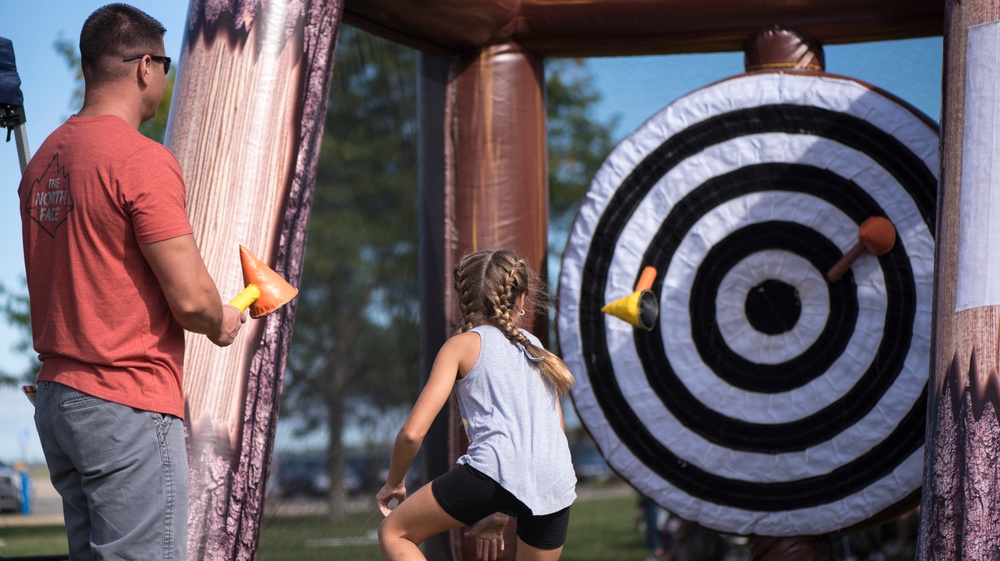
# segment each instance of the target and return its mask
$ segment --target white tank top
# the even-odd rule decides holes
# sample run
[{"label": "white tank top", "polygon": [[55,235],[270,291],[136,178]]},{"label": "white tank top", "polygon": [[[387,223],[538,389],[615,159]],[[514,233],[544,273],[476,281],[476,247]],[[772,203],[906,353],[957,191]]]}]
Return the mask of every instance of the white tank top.
[{"label": "white tank top", "polygon": [[[536,369],[521,345],[512,342],[496,327],[485,325],[471,329],[481,337],[480,355],[470,372],[456,383],[456,397],[470,443],[467,453],[458,459],[458,464],[467,464],[491,478],[521,501],[536,515],[551,514],[571,505],[575,498],[576,479],[565,434],[560,425],[557,391],[553,383]],[[534,335],[522,330],[532,343],[542,346]]]}]

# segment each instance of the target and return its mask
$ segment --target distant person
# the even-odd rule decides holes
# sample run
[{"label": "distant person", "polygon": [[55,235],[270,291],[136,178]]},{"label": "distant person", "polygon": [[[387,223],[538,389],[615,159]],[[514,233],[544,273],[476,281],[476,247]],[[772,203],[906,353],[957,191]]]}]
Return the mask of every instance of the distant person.
[{"label": "distant person", "polygon": [[[509,515],[517,517],[517,558],[521,561],[555,561],[560,557],[567,533],[570,506],[575,499],[576,479],[563,426],[559,397],[572,387],[573,377],[560,359],[543,348],[537,337],[518,327],[532,296],[529,284],[534,275],[525,262],[509,251],[484,250],[466,255],[454,269],[454,282],[462,315],[459,333],[446,341],[437,356],[427,382],[396,439],[386,483],[375,497],[385,518],[378,531],[383,556],[389,560],[424,559],[418,545],[431,536],[464,525],[473,526],[479,559],[494,559],[503,548],[502,530]],[[408,497],[403,478],[433,421],[454,389],[470,443],[466,454],[459,458],[456,467]],[[389,504],[394,498],[400,504],[392,511]]]},{"label": "distant person", "polygon": [[640,494],[635,516],[639,527],[644,530],[646,537],[646,542],[649,555],[646,561],[668,561],[667,549],[663,544],[664,525],[667,517],[666,512],[656,503],[644,495]]},{"label": "distant person", "polygon": [[668,552],[668,558],[672,561],[718,561],[726,558],[732,548],[726,538],[717,532],[694,523],[671,516],[668,520],[666,527],[670,538]]},{"label": "distant person", "polygon": [[183,426],[182,368],[184,353],[184,330],[207,335],[217,346],[231,345],[246,318],[240,310],[224,305],[200,255],[185,208],[185,188],[179,163],[166,148],[136,132],[141,122],[152,119],[163,95],[170,59],[164,55],[164,27],[149,15],[125,4],[110,4],[96,10],[84,23],[80,37],[80,53],[85,86],[84,106],[46,139],[27,167],[18,189],[34,348],[40,359],[35,421],[53,485],[62,497],[70,559],[186,560],[188,471]]}]

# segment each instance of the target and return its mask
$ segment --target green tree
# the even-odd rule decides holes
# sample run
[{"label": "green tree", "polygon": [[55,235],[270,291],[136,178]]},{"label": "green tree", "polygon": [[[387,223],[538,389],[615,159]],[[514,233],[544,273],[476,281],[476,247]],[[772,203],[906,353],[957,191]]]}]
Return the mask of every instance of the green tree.
[{"label": "green tree", "polygon": [[[550,59],[545,62],[546,84],[547,138],[550,202],[550,232],[562,234],[568,231],[592,178],[614,146],[611,135],[619,120],[618,115],[604,123],[597,122],[592,114],[593,106],[602,99],[582,59]],[[563,247],[550,244],[550,253],[560,257]],[[556,235],[549,238],[560,241],[564,236]]]},{"label": "green tree", "polygon": [[32,348],[29,302],[26,292],[25,282],[22,275],[20,286],[21,290],[14,292],[0,284],[0,320],[13,327],[16,333],[16,338],[9,348],[17,355],[23,356],[28,359],[27,363],[22,369],[12,368],[8,365],[0,366],[0,386],[16,387],[25,383],[34,383],[39,364]]},{"label": "green tree", "polygon": [[[619,120],[617,115],[605,123],[597,122],[591,114],[593,106],[600,101],[600,94],[596,89],[582,59],[548,59],[545,64],[546,82],[547,147],[550,212],[548,248],[550,262],[561,260],[566,240],[574,219],[592,178],[614,146],[611,135]],[[552,351],[558,353],[555,318],[555,311],[551,309],[549,327]],[[554,276],[547,281],[553,297],[556,289],[555,270],[549,270]]]},{"label": "green tree", "polygon": [[69,107],[75,112],[82,106],[84,97],[84,84],[79,51],[77,43],[67,38],[61,33],[53,45],[54,50],[61,56],[67,67],[73,75],[74,82],[74,86],[69,103]]},{"label": "green tree", "polygon": [[[290,351],[282,411],[303,421],[305,431],[325,427],[329,439],[331,520],[343,517],[344,428],[395,410],[408,410],[419,390],[419,327],[416,52],[345,25],[339,40],[312,209],[294,333]],[[566,59],[548,62],[549,165],[553,216],[567,229],[589,181],[611,147],[610,124],[595,123],[588,113],[599,97],[582,61]]]},{"label": "green tree", "polygon": [[305,421],[306,430],[321,426],[327,429],[331,487],[331,519],[338,520],[344,515],[345,493],[342,485],[345,455],[341,437],[348,418],[354,425],[412,399],[418,390],[419,330],[416,110],[416,52],[344,25],[341,31],[310,218],[307,247],[286,380],[286,408]]}]

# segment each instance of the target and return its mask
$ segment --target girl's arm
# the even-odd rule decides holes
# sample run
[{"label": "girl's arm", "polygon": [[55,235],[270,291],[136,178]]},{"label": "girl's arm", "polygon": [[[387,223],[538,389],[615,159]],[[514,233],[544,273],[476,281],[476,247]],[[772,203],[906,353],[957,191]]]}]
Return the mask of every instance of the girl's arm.
[{"label": "girl's arm", "polygon": [[471,369],[479,355],[480,339],[478,333],[466,332],[450,338],[442,347],[435,360],[429,377],[408,418],[397,435],[394,444],[387,481],[376,497],[380,509],[385,516],[389,513],[388,503],[394,498],[401,502],[406,497],[405,482],[405,474],[413,460],[429,428],[447,401],[458,377],[463,376]]}]

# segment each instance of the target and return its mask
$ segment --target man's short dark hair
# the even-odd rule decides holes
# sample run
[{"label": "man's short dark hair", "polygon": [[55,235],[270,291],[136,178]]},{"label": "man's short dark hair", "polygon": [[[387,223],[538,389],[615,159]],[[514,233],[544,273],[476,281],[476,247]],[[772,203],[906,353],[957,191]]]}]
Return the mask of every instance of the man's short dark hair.
[{"label": "man's short dark hair", "polygon": [[145,54],[156,54],[154,49],[161,48],[163,37],[166,30],[159,21],[133,6],[120,3],[112,3],[97,9],[88,18],[81,29],[80,44],[81,63],[85,78],[98,81],[117,78],[123,76],[130,71],[131,67],[121,63],[123,58]]}]

